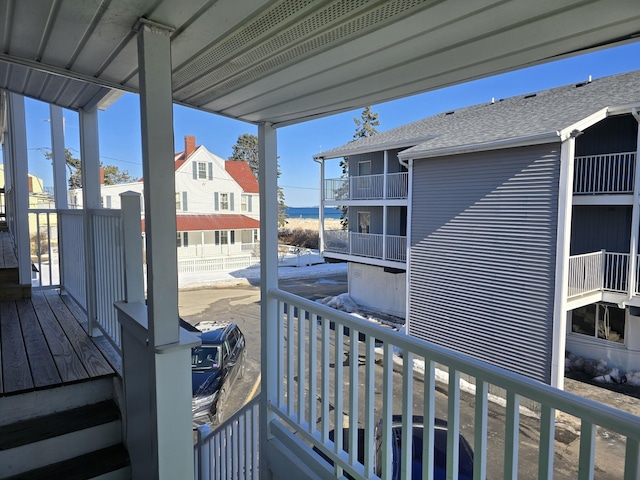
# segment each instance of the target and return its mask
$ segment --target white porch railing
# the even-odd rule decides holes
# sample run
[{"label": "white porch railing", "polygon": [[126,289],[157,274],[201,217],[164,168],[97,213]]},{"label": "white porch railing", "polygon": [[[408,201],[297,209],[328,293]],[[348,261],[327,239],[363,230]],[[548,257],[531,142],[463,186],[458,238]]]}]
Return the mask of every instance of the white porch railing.
[{"label": "white porch railing", "polygon": [[259,479],[258,459],[259,445],[259,408],[260,394],[243,407],[230,418],[214,430],[207,424],[197,428],[197,441],[194,447],[195,463],[195,478],[200,479],[222,480],[231,479]]},{"label": "white porch railing", "polygon": [[87,307],[86,296],[85,254],[84,247],[84,231],[83,214],[82,210],[70,209],[65,210],[59,210],[58,215],[60,224],[61,278],[62,286],[67,294],[68,294],[86,311]]},{"label": "white porch railing", "polygon": [[408,197],[408,172],[401,172],[399,173],[379,174],[374,175],[352,176],[344,178],[325,179],[325,190],[324,195],[325,200],[333,201],[348,200],[383,199],[403,199]]},{"label": "white porch railing", "polygon": [[[619,293],[628,293],[628,282],[629,254],[603,251],[571,256],[569,260],[568,297],[587,294],[599,291],[605,291]],[[638,290],[637,284],[634,290]]]},{"label": "white porch railing", "polygon": [[[468,438],[474,449],[474,478],[487,478],[487,474],[500,469],[499,478],[518,478],[519,450],[523,450],[522,457],[537,463],[526,471],[536,471],[538,478],[551,478],[554,466],[556,414],[563,411],[580,422],[581,439],[575,470],[578,478],[591,478],[603,455],[596,443],[596,428],[600,427],[616,434],[626,441],[626,452],[616,459],[624,468],[626,480],[637,479],[640,456],[640,419],[630,414],[553,388],[547,385],[473,359],[415,338],[401,334],[274,288],[268,294],[270,300],[278,303],[277,336],[277,361],[268,367],[274,391],[269,392],[268,405],[276,420],[270,422],[268,435],[287,443],[293,456],[315,447],[332,461],[335,475],[349,474],[357,479],[375,478],[374,424],[378,418],[382,418],[382,478],[391,478],[391,414],[403,414],[403,432],[408,432],[412,415],[422,415],[426,420],[425,431],[432,432],[435,406],[445,409],[449,432],[447,446],[447,478],[458,478],[458,437],[461,425],[461,374],[474,379],[475,387],[464,393],[474,397],[464,404],[472,405],[471,416],[473,438]],[[503,419],[504,445],[499,452],[488,436],[489,385],[503,389],[506,400],[497,417]],[[536,404],[540,412],[538,441],[534,447],[520,441],[520,408],[525,398]],[[404,434],[402,442],[401,466],[404,472],[411,472],[412,436]],[[436,399],[436,365],[449,373],[446,399]],[[433,436],[424,437],[423,476],[433,471]],[[402,351],[403,360],[399,378],[394,376],[394,351]],[[364,428],[363,461],[357,459],[358,428]],[[505,460],[501,465],[487,464],[488,452]],[[424,364],[424,376],[414,373],[416,363]],[[348,452],[343,449],[343,435],[347,435]],[[335,428],[335,439],[331,441],[328,433]]]},{"label": "white porch railing", "polygon": [[332,252],[365,257],[406,263],[406,236],[355,233],[342,230],[324,230],[324,250],[327,252]]},{"label": "white porch railing", "polygon": [[60,286],[59,243],[58,218],[57,211],[46,209],[29,209],[30,247],[31,260],[34,268],[32,268],[32,287],[34,290],[46,288],[55,288]]},{"label": "white porch railing", "polygon": [[[93,247],[96,296],[95,323],[91,322],[90,329],[97,328],[104,334],[106,339],[119,351],[121,347],[120,328],[114,303],[124,298],[124,266],[121,221],[121,210],[109,209],[96,209],[90,211],[93,230]],[[84,225],[83,210],[69,209],[58,211],[58,217],[60,225],[61,278],[60,285],[84,311],[88,312],[86,262],[84,238]]]},{"label": "white porch railing", "polygon": [[636,152],[624,152],[626,153],[605,154],[575,157],[574,168],[574,181],[573,194],[618,194],[633,193],[634,183],[634,173],[636,157]]},{"label": "white porch railing", "polygon": [[96,209],[91,211],[94,236],[95,273],[96,289],[99,293],[96,297],[96,325],[119,352],[121,346],[121,332],[116,308],[113,303],[124,300],[124,257],[121,222],[121,211],[113,209]]},{"label": "white porch railing", "polygon": [[408,172],[402,172],[400,173],[388,174],[387,179],[386,198],[391,199],[403,199],[408,197]]}]

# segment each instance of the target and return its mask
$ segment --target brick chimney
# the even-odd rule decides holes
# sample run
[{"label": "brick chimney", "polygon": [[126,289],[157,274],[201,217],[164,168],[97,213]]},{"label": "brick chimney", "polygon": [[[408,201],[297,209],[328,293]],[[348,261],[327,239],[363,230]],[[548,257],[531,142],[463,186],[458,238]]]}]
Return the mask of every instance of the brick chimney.
[{"label": "brick chimney", "polygon": [[104,185],[105,181],[105,179],[104,168],[102,167],[99,168],[99,173],[100,185]]},{"label": "brick chimney", "polygon": [[191,135],[185,135],[184,140],[185,138],[185,159],[189,157],[196,149],[196,140],[195,136]]}]

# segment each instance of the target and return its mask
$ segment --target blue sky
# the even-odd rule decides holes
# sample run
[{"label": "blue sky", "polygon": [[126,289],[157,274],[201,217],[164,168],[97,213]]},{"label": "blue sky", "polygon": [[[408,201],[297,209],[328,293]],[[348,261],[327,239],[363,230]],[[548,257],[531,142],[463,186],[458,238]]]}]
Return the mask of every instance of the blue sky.
[{"label": "blue sky", "polygon": [[[371,106],[379,115],[380,125],[377,130],[384,131],[444,111],[516,95],[534,92],[561,85],[587,80],[590,75],[594,78],[640,69],[640,41],[631,44],[508,73],[394,101]],[[284,128],[278,129],[278,150],[281,168],[280,185],[284,188],[286,205],[294,207],[319,205],[319,165],[311,159],[315,153],[345,144],[352,139],[355,128],[353,118],[360,115],[361,109]],[[115,165],[137,177],[142,176],[139,103],[137,95],[126,94],[107,110],[99,113],[100,153],[103,163]],[[183,107],[175,106],[174,111],[174,132],[176,151],[184,150],[184,135],[195,135],[197,143],[223,158],[228,158],[239,135],[243,133],[257,133],[257,126]],[[47,104],[27,99],[27,136],[30,172],[43,178],[46,186],[52,185],[51,165],[42,154],[50,147],[49,111]],[[79,146],[78,114],[65,110],[66,146],[77,154]],[[327,178],[339,177],[338,160],[328,162]]]}]

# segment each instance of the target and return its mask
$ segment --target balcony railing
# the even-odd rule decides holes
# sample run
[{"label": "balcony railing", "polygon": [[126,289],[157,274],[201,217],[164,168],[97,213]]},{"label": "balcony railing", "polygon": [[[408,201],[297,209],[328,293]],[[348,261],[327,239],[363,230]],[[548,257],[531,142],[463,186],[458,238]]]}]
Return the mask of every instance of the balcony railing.
[{"label": "balcony railing", "polygon": [[408,195],[408,172],[359,176],[352,176],[345,178],[325,179],[325,192],[324,199],[330,201],[353,200],[388,199],[405,199]]},{"label": "balcony railing", "polygon": [[[274,420],[269,422],[269,437],[286,440],[292,456],[312,448],[331,460],[331,468],[336,476],[348,474],[357,479],[370,478],[391,478],[391,414],[401,414],[403,431],[401,464],[402,472],[411,472],[412,436],[408,434],[412,415],[422,415],[425,420],[425,431],[433,431],[435,411],[448,420],[447,478],[458,478],[458,436],[462,429],[461,399],[464,394],[466,408],[464,421],[470,432],[467,439],[474,449],[474,478],[523,478],[536,471],[538,478],[551,478],[554,467],[556,414],[563,412],[576,419],[581,434],[579,451],[571,474],[577,478],[592,478],[602,458],[608,455],[605,444],[596,442],[596,427],[618,434],[626,443],[626,449],[616,461],[624,465],[624,479],[636,479],[640,457],[640,419],[630,414],[556,389],[541,383],[415,338],[393,331],[279,290],[268,291],[269,298],[278,303],[277,345],[273,345],[274,364],[269,367],[269,382],[273,388],[266,403]],[[529,418],[519,416],[524,403],[531,404],[536,412],[533,431],[526,426]],[[382,419],[381,454],[376,456],[373,431],[377,419]],[[436,372],[445,371],[448,385],[443,396],[436,388]],[[492,430],[504,432],[504,445],[498,448],[487,433]],[[494,404],[488,391],[496,387],[502,390],[505,403]],[[424,453],[423,477],[433,470],[433,455]],[[521,442],[520,428],[526,428],[537,439],[533,442]],[[433,452],[433,437],[425,435],[423,452]],[[394,374],[394,352],[402,351],[402,360]],[[527,474],[518,471],[520,458],[527,458]],[[462,376],[473,381],[474,387],[465,387]],[[504,458],[503,462],[488,462],[489,456]],[[221,455],[219,461],[228,464],[229,454]],[[376,457],[382,459],[382,465],[375,465]],[[358,429],[364,430],[364,436],[358,436]],[[424,373],[417,373],[418,364]]]},{"label": "balcony railing", "polygon": [[258,457],[259,447],[259,405],[260,395],[258,395],[226,421],[214,430],[207,424],[197,428],[197,442],[194,447],[195,463],[195,479],[223,480],[228,479],[259,479]]},{"label": "balcony railing", "polygon": [[[617,293],[628,293],[628,276],[630,255],[625,253],[607,252],[603,251],[571,256],[569,260],[569,272],[568,297],[587,294],[599,291],[605,291]],[[637,284],[634,292],[638,292]]]},{"label": "balcony railing", "polygon": [[624,194],[633,193],[636,152],[624,152],[626,153],[605,154],[575,157],[573,194]]},{"label": "balcony railing", "polygon": [[406,236],[402,236],[375,234],[365,234],[345,231],[343,230],[324,230],[324,236],[325,240],[324,247],[324,251],[399,262],[406,262]]}]

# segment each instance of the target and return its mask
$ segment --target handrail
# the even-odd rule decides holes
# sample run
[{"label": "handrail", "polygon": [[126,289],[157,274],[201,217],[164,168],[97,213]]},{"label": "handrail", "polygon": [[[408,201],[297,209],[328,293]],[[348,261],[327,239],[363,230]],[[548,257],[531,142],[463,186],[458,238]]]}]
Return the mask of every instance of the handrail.
[{"label": "handrail", "polygon": [[[278,289],[268,291],[269,300],[277,302],[280,315],[277,325],[279,360],[268,367],[278,382],[274,398],[270,398],[270,408],[277,418],[332,461],[336,475],[347,473],[357,478],[366,478],[372,475],[373,434],[366,434],[363,447],[365,462],[361,463],[352,455],[342,449],[342,428],[336,428],[334,441],[329,440],[328,431],[346,420],[351,426],[362,425],[372,433],[372,419],[380,415],[383,420],[382,458],[391,458],[390,443],[383,440],[390,432],[390,420],[393,398],[411,399],[402,402],[403,428],[408,428],[418,393],[424,391],[424,405],[416,408],[416,413],[425,416],[425,428],[433,428],[433,403],[435,396],[435,364],[449,371],[447,416],[451,438],[457,438],[459,430],[460,375],[467,375],[475,379],[475,402],[474,467],[479,478],[485,468],[488,443],[486,419],[489,399],[489,385],[504,389],[507,400],[505,417],[513,423],[508,430],[505,470],[515,468],[519,445],[517,439],[520,398],[539,403],[541,411],[540,430],[539,471],[554,463],[555,412],[560,411],[578,418],[584,428],[602,427],[627,437],[626,472],[632,472],[640,457],[640,418],[617,409],[554,388],[548,385],[419,339],[402,334]],[[392,379],[394,350],[402,351],[402,393],[396,397]],[[583,469],[592,464],[590,456],[595,444],[595,439],[586,434],[582,439],[578,469]],[[414,389],[413,359],[425,359],[424,385]],[[448,479],[457,477],[457,450],[453,442],[448,442],[447,458],[455,459],[448,463]],[[374,415],[373,404],[366,399],[372,396],[375,381],[381,384],[381,411]],[[353,448],[355,440],[352,429],[344,432]],[[358,410],[358,399],[365,398],[365,411]],[[402,447],[411,452],[410,435]],[[382,373],[373,370],[376,364],[382,365]],[[581,470],[580,475],[587,479],[588,473]]]}]

